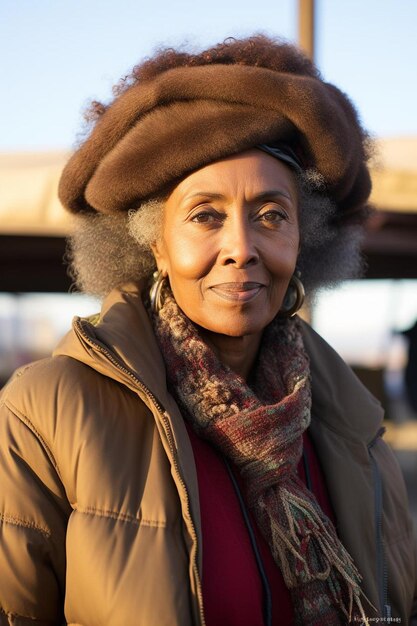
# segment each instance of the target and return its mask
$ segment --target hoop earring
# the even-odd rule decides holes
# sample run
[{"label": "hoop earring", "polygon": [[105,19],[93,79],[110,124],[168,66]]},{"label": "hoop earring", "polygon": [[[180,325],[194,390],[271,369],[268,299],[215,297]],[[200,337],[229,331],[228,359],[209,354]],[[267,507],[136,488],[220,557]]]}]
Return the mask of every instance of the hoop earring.
[{"label": "hoop earring", "polygon": [[302,306],[305,298],[305,290],[300,278],[300,274],[297,270],[291,277],[287,291],[283,301],[283,305],[279,312],[280,317],[289,318],[294,316]]},{"label": "hoop earring", "polygon": [[158,314],[163,305],[162,296],[162,288],[164,284],[166,278],[161,271],[155,271],[153,274],[153,282],[150,289],[149,294],[150,299],[151,309],[153,313]]}]

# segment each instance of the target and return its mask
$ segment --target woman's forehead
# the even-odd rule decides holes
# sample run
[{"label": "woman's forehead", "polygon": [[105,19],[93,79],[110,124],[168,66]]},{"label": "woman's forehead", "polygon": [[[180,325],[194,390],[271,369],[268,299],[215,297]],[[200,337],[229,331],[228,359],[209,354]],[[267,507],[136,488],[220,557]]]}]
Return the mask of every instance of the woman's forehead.
[{"label": "woman's forehead", "polygon": [[221,196],[238,193],[248,193],[257,195],[269,190],[286,191],[292,197],[296,192],[295,175],[290,167],[277,159],[255,148],[232,156],[216,161],[193,172],[181,180],[168,196],[180,200],[200,194],[215,195]]}]

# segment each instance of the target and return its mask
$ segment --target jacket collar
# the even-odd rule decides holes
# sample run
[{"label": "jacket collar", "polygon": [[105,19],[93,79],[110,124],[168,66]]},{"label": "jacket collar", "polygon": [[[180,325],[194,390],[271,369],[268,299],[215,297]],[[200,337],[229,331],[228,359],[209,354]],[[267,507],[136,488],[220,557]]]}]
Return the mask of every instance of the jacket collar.
[{"label": "jacket collar", "polygon": [[313,420],[318,420],[324,425],[346,439],[365,442],[368,446],[375,438],[381,429],[384,412],[378,400],[372,395],[335,351],[307,323],[302,323],[305,348],[309,354],[312,384]]},{"label": "jacket collar", "polygon": [[[370,443],[375,437],[381,427],[383,412],[381,405],[358,380],[351,370],[331,347],[306,323],[302,322],[302,326],[305,346],[310,359],[313,402],[313,418],[345,438]],[[139,284],[128,284],[123,289],[113,290],[104,301],[98,323],[93,325],[87,321],[74,319],[85,328],[88,335],[138,378],[165,407],[167,393],[164,361],[157,344],[149,317],[142,302],[141,293],[144,286],[143,282]],[[110,368],[105,358],[100,360],[80,339],[79,333],[70,332],[60,343],[53,354],[70,356],[111,377],[121,380],[120,370]]]},{"label": "jacket collar", "polygon": [[162,404],[167,392],[164,373],[165,365],[154,335],[152,325],[142,301],[141,294],[144,283],[136,284],[132,283],[111,292],[104,300],[99,318],[74,319],[73,328],[60,342],[54,352],[54,356],[65,355],[76,359],[110,377],[126,382],[120,369],[114,368],[107,359],[98,358],[97,352],[92,352],[85,343],[77,328],[81,327],[91,340],[113,356],[115,361],[134,374]]}]

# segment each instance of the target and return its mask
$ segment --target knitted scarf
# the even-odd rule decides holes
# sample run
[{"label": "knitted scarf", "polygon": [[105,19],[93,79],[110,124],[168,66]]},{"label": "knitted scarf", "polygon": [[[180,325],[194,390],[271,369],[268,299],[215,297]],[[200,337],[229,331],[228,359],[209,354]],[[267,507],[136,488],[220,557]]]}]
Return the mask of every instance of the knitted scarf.
[{"label": "knitted scarf", "polygon": [[310,626],[340,625],[352,620],[367,623],[361,603],[360,576],[349,554],[339,540],[332,522],[326,517],[314,497],[297,475],[297,467],[302,455],[302,436],[310,422],[311,396],[308,358],[304,349],[299,323],[296,319],[281,320],[277,318],[265,329],[251,386],[220,361],[199,335],[197,328],[180,310],[169,292],[158,315],[153,315],[153,325],[167,368],[168,385],[185,416],[199,436],[209,441],[228,459],[233,463],[243,478],[246,500],[290,591],[297,625]]}]

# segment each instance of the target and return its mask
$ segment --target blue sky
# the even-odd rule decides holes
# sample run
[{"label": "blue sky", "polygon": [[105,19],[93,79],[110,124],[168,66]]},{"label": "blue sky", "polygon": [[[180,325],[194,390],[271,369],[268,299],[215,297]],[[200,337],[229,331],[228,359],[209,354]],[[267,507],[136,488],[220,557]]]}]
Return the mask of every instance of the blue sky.
[{"label": "blue sky", "polygon": [[[111,86],[138,61],[162,44],[176,46],[185,42],[199,49],[230,36],[241,36],[261,31],[295,41],[297,36],[297,0],[212,0],[208,2],[186,0],[147,2],[131,0],[0,0],[0,82],[3,88],[0,103],[0,151],[34,150],[70,148],[82,123],[82,111],[90,98],[109,99]],[[336,84],[349,94],[358,107],[365,125],[377,136],[417,135],[417,2],[413,0],[317,0],[317,63],[326,79]]]}]

